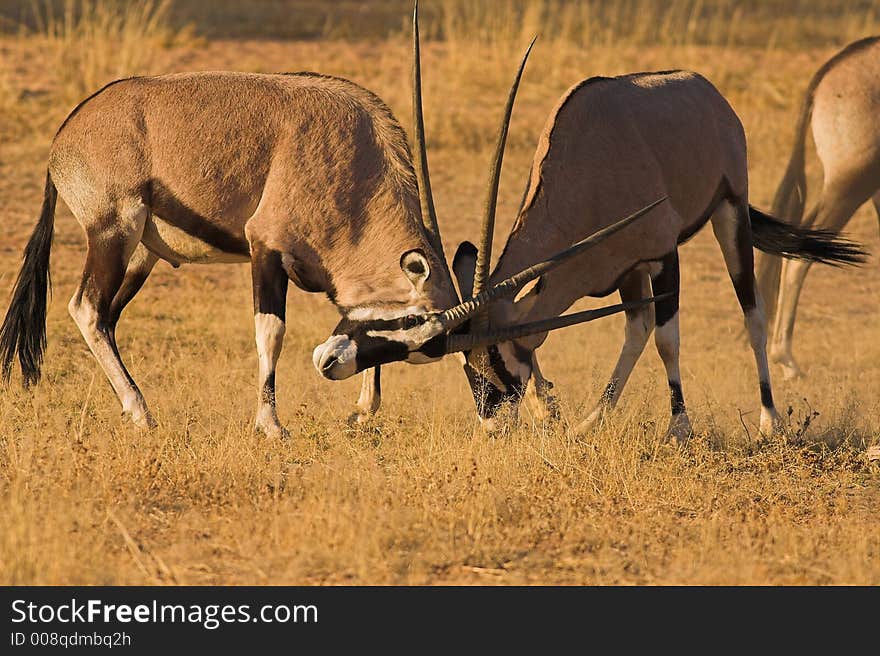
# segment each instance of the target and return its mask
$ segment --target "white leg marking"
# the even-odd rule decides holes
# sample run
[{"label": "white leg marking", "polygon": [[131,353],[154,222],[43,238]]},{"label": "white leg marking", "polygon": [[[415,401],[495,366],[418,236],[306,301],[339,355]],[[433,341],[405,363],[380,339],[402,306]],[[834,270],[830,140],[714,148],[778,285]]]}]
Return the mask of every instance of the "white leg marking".
[{"label": "white leg marking", "polygon": [[349,416],[348,423],[365,423],[374,415],[378,412],[381,404],[381,386],[380,381],[381,369],[377,367],[363,371],[361,392],[356,405],[356,411]]},{"label": "white leg marking", "polygon": [[143,396],[126,371],[113,345],[113,335],[105,329],[98,328],[98,313],[84,294],[78,303],[76,294],[71,300],[68,306],[69,313],[77,325],[89,348],[103,370],[122,405],[124,415],[128,417],[140,428],[151,428],[157,426],[147,407]]},{"label": "white leg marking", "polygon": [[672,414],[664,440],[671,440],[681,444],[686,442],[692,434],[692,428],[684,404],[681,386],[680,363],[679,365],[680,348],[679,313],[677,311],[666,323],[656,328],[655,333],[655,343],[659,354],[664,364],[671,396]]},{"label": "white leg marking", "polygon": [[277,361],[282,349],[285,325],[277,315],[262,313],[256,313],[255,318],[255,336],[259,362],[258,387],[258,405],[256,417],[256,428],[270,437],[287,437],[287,432],[281,425],[277,417],[275,399],[275,384],[274,377]]},{"label": "white leg marking", "polygon": [[531,376],[526,389],[524,399],[529,409],[538,422],[555,421],[560,418],[560,411],[558,399],[552,392],[553,384],[544,378],[540,369],[535,352],[532,356]]},{"label": "white leg marking", "polygon": [[756,360],[762,397],[762,403],[759,427],[762,433],[769,436],[781,430],[781,423],[777,412],[773,404],[766,406],[764,397],[771,395],[770,374],[767,354],[765,322],[763,311],[763,304],[758,294],[758,305],[745,314],[745,324]]},{"label": "white leg marking", "polygon": [[[625,329],[625,341],[609,382],[591,414],[579,425],[576,432],[587,432],[601,422],[606,413],[615,407],[630,376],[646,345],[654,326],[655,318],[655,310],[653,304],[632,315],[627,314]],[[649,297],[651,293],[649,274],[645,272],[640,274],[639,298]]]}]

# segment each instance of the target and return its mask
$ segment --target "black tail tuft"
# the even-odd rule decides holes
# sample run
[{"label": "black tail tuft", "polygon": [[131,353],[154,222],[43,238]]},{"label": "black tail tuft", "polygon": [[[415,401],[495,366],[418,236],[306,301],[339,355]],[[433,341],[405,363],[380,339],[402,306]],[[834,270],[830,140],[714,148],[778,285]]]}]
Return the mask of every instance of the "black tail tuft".
[{"label": "black tail tuft", "polygon": [[751,206],[749,208],[754,246],[762,251],[792,259],[802,259],[834,266],[857,265],[864,263],[868,254],[859,244],[840,237],[834,231],[814,230],[792,225],[779,220]]},{"label": "black tail tuft", "polygon": [[54,220],[57,192],[50,175],[47,173],[43,204],[39,220],[24,251],[22,266],[17,277],[11,301],[0,331],[0,364],[4,381],[9,382],[14,360],[17,356],[21,366],[24,387],[29,387],[39,381],[43,355],[46,345],[46,319],[47,297],[50,289],[49,260],[54,228]]}]

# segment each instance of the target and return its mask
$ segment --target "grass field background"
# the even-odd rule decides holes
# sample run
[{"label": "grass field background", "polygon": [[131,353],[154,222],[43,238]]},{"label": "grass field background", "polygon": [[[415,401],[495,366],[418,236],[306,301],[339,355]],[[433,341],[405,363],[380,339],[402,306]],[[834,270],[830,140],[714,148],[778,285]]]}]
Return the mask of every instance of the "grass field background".
[{"label": "grass field background", "polygon": [[[454,358],[428,367],[387,367],[382,412],[371,425],[353,429],[345,425],[360,381],[326,382],[312,369],[311,350],[336,325],[337,313],[324,297],[290,291],[286,342],[278,372],[278,411],[293,437],[283,443],[252,433],[256,372],[249,271],[247,265],[170,266],[161,262],[125,314],[117,332],[123,357],[161,424],[147,434],[121,424],[117,400],[66,311],[84,260],[84,237],[63,205],[57,216],[44,381],[31,393],[14,384],[0,391],[0,582],[9,584],[576,583],[880,583],[880,470],[863,453],[880,438],[880,279],[876,254],[861,270],[813,269],[803,292],[795,349],[808,378],[787,383],[774,371],[778,405],[788,413],[789,439],[765,441],[757,433],[759,397],[751,352],[737,338],[742,318],[711,230],[682,247],[682,366],[684,390],[697,436],[683,452],[660,445],[669,407],[662,365],[649,345],[609,425],[582,439],[562,425],[542,425],[524,410],[521,423],[507,436],[489,439],[479,431],[465,378]],[[427,37],[423,64],[432,177],[447,253],[476,233],[488,161],[504,97],[517,58],[534,33],[541,33],[516,106],[501,192],[496,249],[503,244],[527,175],[538,133],[560,93],[586,76],[689,67],[712,79],[740,115],[748,136],[753,204],[767,208],[786,163],[800,99],[813,71],[847,41],[879,31],[880,2],[778,1],[479,2],[422,0]],[[123,75],[192,70],[317,71],[348,77],[378,93],[410,130],[408,2],[34,2],[7,0],[0,7],[0,294],[8,294],[40,205],[46,156],[55,129],[80,98]],[[544,373],[557,384],[566,418],[576,423],[596,400],[623,343],[623,320],[616,317],[554,333],[541,351]],[[853,219],[847,233],[879,252],[878,217],[866,206]],[[813,153],[808,164],[812,190],[821,180]]]}]

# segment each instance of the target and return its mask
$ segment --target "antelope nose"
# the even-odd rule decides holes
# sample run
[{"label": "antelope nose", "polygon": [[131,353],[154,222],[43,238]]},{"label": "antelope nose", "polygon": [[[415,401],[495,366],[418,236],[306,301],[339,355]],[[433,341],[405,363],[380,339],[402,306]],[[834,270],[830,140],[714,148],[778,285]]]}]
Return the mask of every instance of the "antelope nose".
[{"label": "antelope nose", "polygon": [[320,372],[324,375],[329,378],[329,373],[332,369],[337,363],[338,359],[335,355],[331,353],[332,354],[326,354],[322,361],[320,365]]},{"label": "antelope nose", "polygon": [[357,349],[355,344],[346,335],[335,335],[316,348],[313,353],[313,364],[321,375],[332,380],[339,380],[347,378],[357,372],[356,356]]}]

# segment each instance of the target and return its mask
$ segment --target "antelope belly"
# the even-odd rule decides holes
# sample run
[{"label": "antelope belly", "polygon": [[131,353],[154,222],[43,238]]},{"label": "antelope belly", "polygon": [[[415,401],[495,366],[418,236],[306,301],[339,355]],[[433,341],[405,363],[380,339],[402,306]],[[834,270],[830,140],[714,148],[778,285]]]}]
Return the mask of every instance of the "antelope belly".
[{"label": "antelope belly", "polygon": [[237,263],[249,261],[249,257],[243,254],[227,252],[189,233],[154,215],[146,222],[142,239],[144,246],[161,258],[175,265],[183,263]]}]

